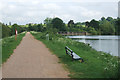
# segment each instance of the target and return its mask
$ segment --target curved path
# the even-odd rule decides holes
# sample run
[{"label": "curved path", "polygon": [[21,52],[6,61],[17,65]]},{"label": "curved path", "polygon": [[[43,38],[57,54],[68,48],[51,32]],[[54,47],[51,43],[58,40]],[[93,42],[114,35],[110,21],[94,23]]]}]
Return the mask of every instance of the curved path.
[{"label": "curved path", "polygon": [[46,48],[46,46],[41,42],[35,39],[34,38],[28,31],[18,47],[15,49],[13,55],[11,55],[11,56],[7,61],[7,62],[2,65],[2,77],[5,78],[68,78],[68,76],[69,72],[64,69],[62,64],[57,63],[59,62],[59,61],[57,57],[50,52],[48,48]]}]

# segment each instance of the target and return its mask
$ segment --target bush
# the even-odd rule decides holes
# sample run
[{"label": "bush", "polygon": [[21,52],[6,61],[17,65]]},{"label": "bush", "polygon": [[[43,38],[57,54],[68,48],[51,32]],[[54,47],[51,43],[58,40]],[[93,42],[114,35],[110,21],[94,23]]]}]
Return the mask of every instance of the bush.
[{"label": "bush", "polygon": [[11,35],[11,29],[7,26],[3,24],[2,25],[2,38],[7,37]]}]

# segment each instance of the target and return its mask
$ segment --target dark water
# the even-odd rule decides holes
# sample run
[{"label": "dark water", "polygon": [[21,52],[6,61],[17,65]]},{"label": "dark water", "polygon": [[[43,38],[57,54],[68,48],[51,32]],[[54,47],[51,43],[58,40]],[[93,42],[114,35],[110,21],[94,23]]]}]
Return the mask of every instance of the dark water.
[{"label": "dark water", "polygon": [[119,52],[120,48],[119,49],[120,41],[120,36],[109,36],[105,35],[107,36],[68,36],[68,37],[80,42],[85,42],[83,43],[91,44],[89,45],[93,47],[92,48],[96,49],[98,51],[102,51],[110,54],[114,56],[120,56],[120,52],[119,54],[120,50]]}]

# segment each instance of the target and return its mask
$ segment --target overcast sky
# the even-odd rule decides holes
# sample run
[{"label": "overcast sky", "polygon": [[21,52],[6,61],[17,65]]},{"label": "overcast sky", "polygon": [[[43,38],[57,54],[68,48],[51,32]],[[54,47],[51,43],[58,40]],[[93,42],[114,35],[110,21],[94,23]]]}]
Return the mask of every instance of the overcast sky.
[{"label": "overcast sky", "polygon": [[83,22],[88,21],[92,19],[94,19],[99,20],[102,16],[106,17],[110,16],[114,18],[118,17],[118,1],[120,0],[0,0],[0,21],[4,23],[8,23],[10,22],[19,24],[36,23],[43,23],[46,17],[51,17],[51,18],[55,17],[59,17],[60,18],[66,23],[70,20],[74,20],[74,22]]}]

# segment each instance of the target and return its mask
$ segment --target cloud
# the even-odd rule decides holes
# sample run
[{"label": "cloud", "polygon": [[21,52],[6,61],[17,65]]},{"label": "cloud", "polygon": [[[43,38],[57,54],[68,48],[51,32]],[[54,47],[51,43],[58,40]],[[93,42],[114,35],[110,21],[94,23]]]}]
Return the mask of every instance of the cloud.
[{"label": "cloud", "polygon": [[[43,22],[46,17],[52,17],[56,16],[60,18],[66,23],[70,20],[72,19],[76,22],[84,21],[93,19],[93,18],[98,20],[99,19],[103,16],[107,17],[108,16],[118,17],[117,16],[117,12],[116,8],[117,6],[117,2],[111,2],[107,3],[102,0],[104,2],[97,2],[95,0],[91,0],[96,2],[87,2],[85,2],[89,0],[82,1],[84,0],[52,0],[53,1],[47,0],[1,0],[0,5],[0,20],[5,23],[12,22],[12,23],[25,24],[31,22],[35,23],[39,23]],[[101,0],[96,0],[99,1]],[[118,0],[113,0],[116,1]],[[107,1],[109,0],[105,0]]]},{"label": "cloud", "polygon": [[89,17],[89,18],[98,17],[98,16],[102,15],[102,13],[96,10],[96,11],[89,10],[85,8],[80,9],[82,10],[81,13],[82,16]]},{"label": "cloud", "polygon": [[42,5],[44,9],[49,10],[58,10],[62,8],[58,5],[54,3],[46,3],[48,4],[44,4]]},{"label": "cloud", "polygon": [[[11,1],[14,2],[20,2],[24,3],[25,2],[32,2],[33,4],[34,1],[45,2],[118,2],[120,0],[50,0],[52,1],[48,0],[9,0],[11,3]],[[8,0],[4,0],[6,1]]]}]

